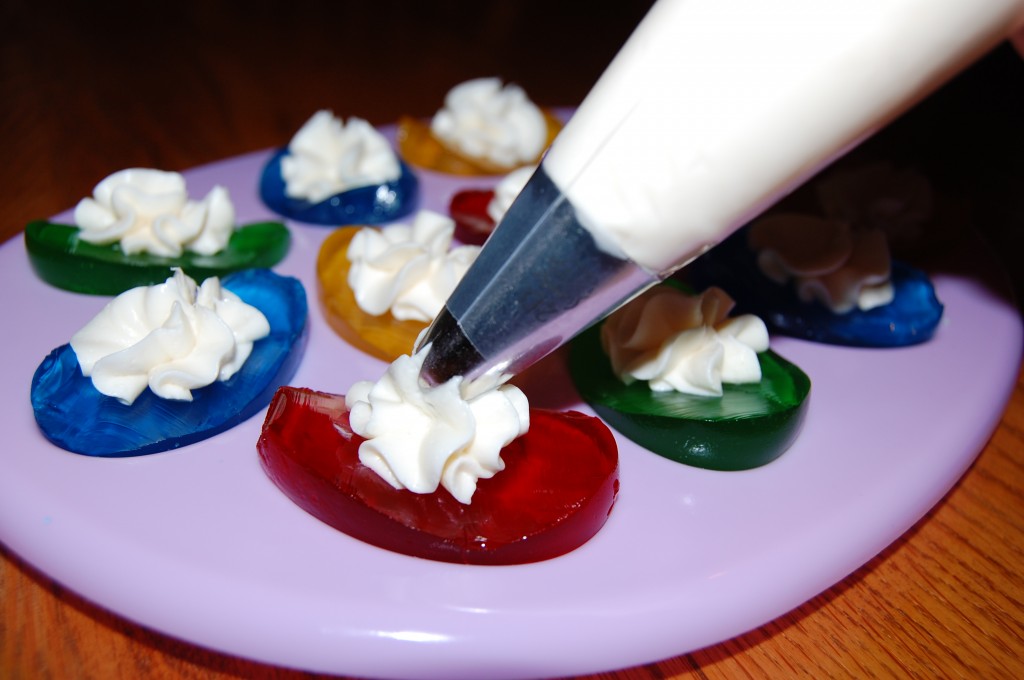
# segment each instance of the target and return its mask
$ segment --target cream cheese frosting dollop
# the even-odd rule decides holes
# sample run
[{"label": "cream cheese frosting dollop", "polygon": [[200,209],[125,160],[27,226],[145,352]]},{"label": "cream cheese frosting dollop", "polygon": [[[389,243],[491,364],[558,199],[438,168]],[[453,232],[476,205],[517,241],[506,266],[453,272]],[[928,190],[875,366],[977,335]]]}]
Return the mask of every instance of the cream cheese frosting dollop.
[{"label": "cream cheese frosting dollop", "polygon": [[837,314],[847,313],[855,309],[866,310],[887,304],[895,298],[890,278],[891,260],[885,233],[879,228],[852,229],[847,222],[801,214],[780,213],[760,219],[752,225],[747,240],[757,254],[758,266],[767,277],[780,284],[793,280],[799,298],[806,302],[817,300]]},{"label": "cream cheese frosting dollop", "polygon": [[926,223],[932,218],[934,199],[931,184],[925,175],[911,168],[898,168],[886,160],[852,167],[838,168],[826,174],[814,185],[818,199],[826,216],[849,223],[855,228],[876,228],[882,230],[891,244],[912,244],[923,236]]},{"label": "cream cheese frosting dollop", "polygon": [[454,149],[469,157],[485,159],[497,165],[511,168],[523,163],[534,163],[544,148],[547,138],[547,126],[543,113],[529,98],[522,88],[513,84],[503,86],[499,78],[480,78],[467,81],[453,87],[445,96],[445,106],[435,114],[431,122],[431,130],[435,136]]},{"label": "cream cheese frosting dollop", "polygon": [[407,489],[416,493],[432,493],[442,486],[464,505],[470,503],[479,479],[489,478],[504,468],[500,450],[529,429],[529,406],[526,396],[515,385],[503,384],[466,399],[460,390],[462,378],[456,377],[437,387],[427,387],[418,377],[427,349],[412,355],[404,355],[392,363],[379,381],[361,381],[352,386],[346,396],[352,431],[366,439],[359,447],[359,460],[397,489]]},{"label": "cream cheese frosting dollop", "polygon": [[700,295],[690,295],[669,286],[658,286],[610,315],[601,328],[601,343],[611,362],[613,371],[625,384],[644,379],[652,391],[672,391],[705,396],[722,396],[724,383],[737,384],[760,382],[761,374],[757,353],[768,349],[769,341],[766,325],[755,315],[727,317],[735,302],[719,288],[710,288]]},{"label": "cream cheese frosting dollop", "polygon": [[386,138],[364,119],[350,116],[347,124],[327,110],[320,110],[313,115],[291,139],[288,149],[289,153],[282,157],[281,170],[287,196],[319,202],[343,191],[364,186],[384,184],[400,178],[401,168],[397,156]]},{"label": "cream cheese frosting dollop", "polygon": [[83,198],[74,209],[74,222],[79,228],[79,239],[98,245],[119,243],[123,252],[130,255],[144,252],[163,257],[179,257],[186,249],[206,256],[224,250],[234,230],[235,210],[225,187],[215,186],[202,201],[189,201],[184,178],[180,173],[144,168],[131,168],[116,172],[103,180],[95,187],[92,197]]},{"label": "cream cheese frosting dollop", "polygon": [[516,169],[504,176],[495,187],[493,196],[487,207],[487,214],[495,223],[499,223],[515,199],[521,192],[536,169],[535,165],[528,165]]},{"label": "cream cheese frosting dollop", "polygon": [[78,359],[83,375],[90,378],[97,390],[130,405],[148,387],[161,398],[192,401],[192,390],[228,379],[240,369],[251,353],[255,341],[269,334],[269,322],[260,310],[242,301],[238,296],[222,287],[217,277],[208,278],[199,286],[179,268],[162,284],[130,289],[109,302],[95,317],[72,337],[70,344]]},{"label": "cream cheese frosting dollop", "polygon": [[369,314],[377,316],[390,312],[397,320],[431,321],[438,314],[457,284],[480,252],[478,246],[459,246],[450,250],[455,224],[449,217],[423,209],[415,215],[411,224],[396,224],[381,228],[364,228],[357,232],[350,243],[347,253],[350,264],[348,283],[360,308]]}]

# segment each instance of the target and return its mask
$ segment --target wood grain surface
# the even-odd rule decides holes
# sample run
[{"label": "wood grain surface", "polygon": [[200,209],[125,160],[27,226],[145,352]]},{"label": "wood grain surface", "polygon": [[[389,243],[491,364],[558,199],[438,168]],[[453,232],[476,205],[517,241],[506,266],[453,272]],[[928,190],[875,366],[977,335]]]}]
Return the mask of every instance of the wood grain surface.
[{"label": "wood grain surface", "polygon": [[[125,3],[46,3],[6,0],[0,8],[0,238],[14,238],[28,221],[69,209],[105,175],[131,165],[176,170],[283,144],[316,109],[327,108],[383,125],[403,114],[429,116],[449,87],[472,76],[498,75],[523,85],[536,101],[551,106],[577,104],[649,5],[649,1],[484,3],[453,0],[420,3],[385,0],[358,2],[179,2],[160,12]],[[1024,678],[1024,385],[1020,377],[998,428],[972,468],[939,505],[893,545],[845,580],[777,621],[711,648],[636,668],[611,670],[600,678]],[[158,634],[111,614],[56,584],[0,545],[0,678],[305,678],[318,676],[225,655]],[[970,220],[997,247],[1019,292],[1024,201],[1024,70],[1015,51],[1005,45],[884,133],[880,139],[940,173],[946,188],[966,205]]]}]

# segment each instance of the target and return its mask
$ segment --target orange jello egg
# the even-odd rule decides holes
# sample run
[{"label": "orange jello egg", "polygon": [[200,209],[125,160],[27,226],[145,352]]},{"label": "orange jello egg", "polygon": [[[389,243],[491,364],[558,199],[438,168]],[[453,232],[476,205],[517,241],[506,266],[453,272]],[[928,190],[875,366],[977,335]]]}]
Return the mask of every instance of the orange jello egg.
[{"label": "orange jello egg", "polygon": [[411,354],[417,337],[427,327],[427,322],[412,320],[398,320],[388,313],[379,316],[371,315],[360,308],[348,283],[350,264],[347,254],[350,243],[361,227],[347,226],[336,230],[329,235],[320,248],[316,265],[320,301],[327,321],[337,334],[357,349],[390,363],[403,354]]},{"label": "orange jello egg", "polygon": [[[486,159],[467,156],[436,137],[431,130],[429,122],[406,116],[399,120],[397,132],[398,150],[405,161],[422,168],[450,174],[466,176],[495,175],[504,174],[523,165],[533,165],[539,163],[543,150],[536,158],[515,166],[498,165]],[[544,147],[546,151],[562,127],[562,123],[555,115],[548,111],[543,111],[547,129],[547,137]]]}]

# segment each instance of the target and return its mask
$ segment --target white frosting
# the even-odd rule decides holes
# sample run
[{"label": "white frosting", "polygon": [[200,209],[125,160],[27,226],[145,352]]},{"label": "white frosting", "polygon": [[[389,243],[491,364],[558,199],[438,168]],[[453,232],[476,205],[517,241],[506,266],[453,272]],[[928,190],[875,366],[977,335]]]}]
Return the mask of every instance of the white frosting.
[{"label": "white frosting", "polygon": [[431,321],[438,313],[479,252],[479,246],[460,246],[450,250],[454,228],[454,220],[434,212],[423,210],[415,215],[411,224],[396,224],[381,228],[363,228],[353,237],[347,252],[350,263],[348,283],[360,308],[369,314],[377,316],[390,312],[397,320]]},{"label": "white frosting", "polygon": [[343,191],[359,187],[383,184],[400,178],[401,168],[397,156],[386,138],[365,120],[352,116],[346,124],[326,109],[314,114],[295,135],[288,146],[289,153],[282,158],[281,170],[287,196],[319,202]]},{"label": "white frosting", "polygon": [[161,398],[192,401],[191,390],[228,379],[238,371],[249,356],[255,341],[269,334],[270,326],[264,315],[221,286],[218,277],[207,278],[200,286],[177,268],[174,274],[163,284],[133,288],[123,293],[107,304],[101,312],[71,338],[70,344],[78,359],[82,372],[100,392],[130,405],[148,387]]},{"label": "white frosting", "polygon": [[451,89],[445,97],[445,106],[437,112],[431,122],[431,129],[434,135],[466,156],[484,159],[498,165],[511,168],[520,164],[535,162],[544,148],[547,138],[547,125],[542,112],[518,85],[510,84],[503,86],[499,78],[481,78],[464,82]]},{"label": "white frosting", "polygon": [[711,288],[697,297],[667,286],[658,286],[608,317],[601,329],[601,340],[616,375],[627,384],[637,380],[647,381],[652,391],[674,391],[705,396],[722,396],[724,384],[756,383],[762,379],[757,353],[769,349],[769,336],[763,320],[753,315],[727,316],[735,303],[722,289]]},{"label": "white frosting", "polygon": [[586,226],[608,252],[626,256],[653,272],[671,271],[737,229],[848,148],[860,141],[1006,35],[1021,17],[1024,0],[859,0],[855,3],[814,0],[658,0],[548,151],[542,165],[552,180],[567,195]]},{"label": "white frosting", "polygon": [[886,161],[855,167],[832,170],[815,183],[815,188],[819,202],[826,216],[847,222],[856,227],[876,228],[885,231],[890,243],[913,242],[923,234],[925,223],[932,217],[933,197],[930,183],[924,175],[910,168],[898,169]]},{"label": "white frosting", "polygon": [[818,300],[838,315],[856,309],[867,310],[893,301],[894,293],[890,278],[891,261],[886,234],[879,228],[851,229],[846,222],[798,214],[778,213],[758,220],[750,227],[749,244],[757,252],[757,263],[763,273],[778,284],[785,284],[792,279],[799,298],[806,302]]},{"label": "white frosting", "polygon": [[528,165],[517,169],[505,175],[495,187],[493,197],[487,207],[487,214],[497,225],[503,217],[535,171],[537,166]]},{"label": "white frosting", "polygon": [[427,348],[412,356],[403,356],[393,362],[379,382],[364,381],[353,385],[346,397],[352,431],[367,439],[359,447],[359,460],[397,489],[408,489],[417,493],[432,493],[442,486],[463,504],[470,504],[478,479],[491,477],[504,468],[500,450],[529,429],[529,406],[525,395],[513,385],[502,385],[466,400],[460,394],[461,376],[436,387],[425,387],[418,376]]},{"label": "white frosting", "polygon": [[102,180],[95,188],[92,197],[83,198],[74,209],[74,222],[80,229],[79,238],[86,242],[103,245],[118,243],[126,255],[147,252],[158,256],[179,257],[185,249],[204,255],[211,255],[224,249],[234,231],[235,211],[226,189],[216,185],[202,201],[189,201],[182,174],[151,169],[133,168],[117,172]]}]

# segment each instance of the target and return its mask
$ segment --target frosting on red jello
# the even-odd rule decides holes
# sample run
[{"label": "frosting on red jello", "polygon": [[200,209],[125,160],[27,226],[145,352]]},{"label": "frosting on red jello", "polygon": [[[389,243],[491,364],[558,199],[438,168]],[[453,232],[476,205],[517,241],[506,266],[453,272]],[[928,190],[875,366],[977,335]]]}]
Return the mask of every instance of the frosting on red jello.
[{"label": "frosting on red jello", "polygon": [[422,350],[415,355],[398,357],[378,382],[362,381],[352,386],[346,396],[352,431],[366,439],[359,447],[359,460],[397,489],[408,489],[417,493],[434,493],[441,485],[461,503],[470,503],[479,479],[488,478],[505,469],[500,450],[529,430],[529,406],[526,396],[515,386],[507,384],[486,389],[466,399],[460,391],[462,379],[457,377],[437,387],[428,387],[419,380],[419,371],[426,352]]},{"label": "frosting on red jello", "polygon": [[495,224],[499,223],[514,201],[522,191],[529,179],[536,170],[536,166],[528,165],[514,170],[503,177],[501,181],[494,187],[494,195],[487,205],[486,211],[488,216]]}]

